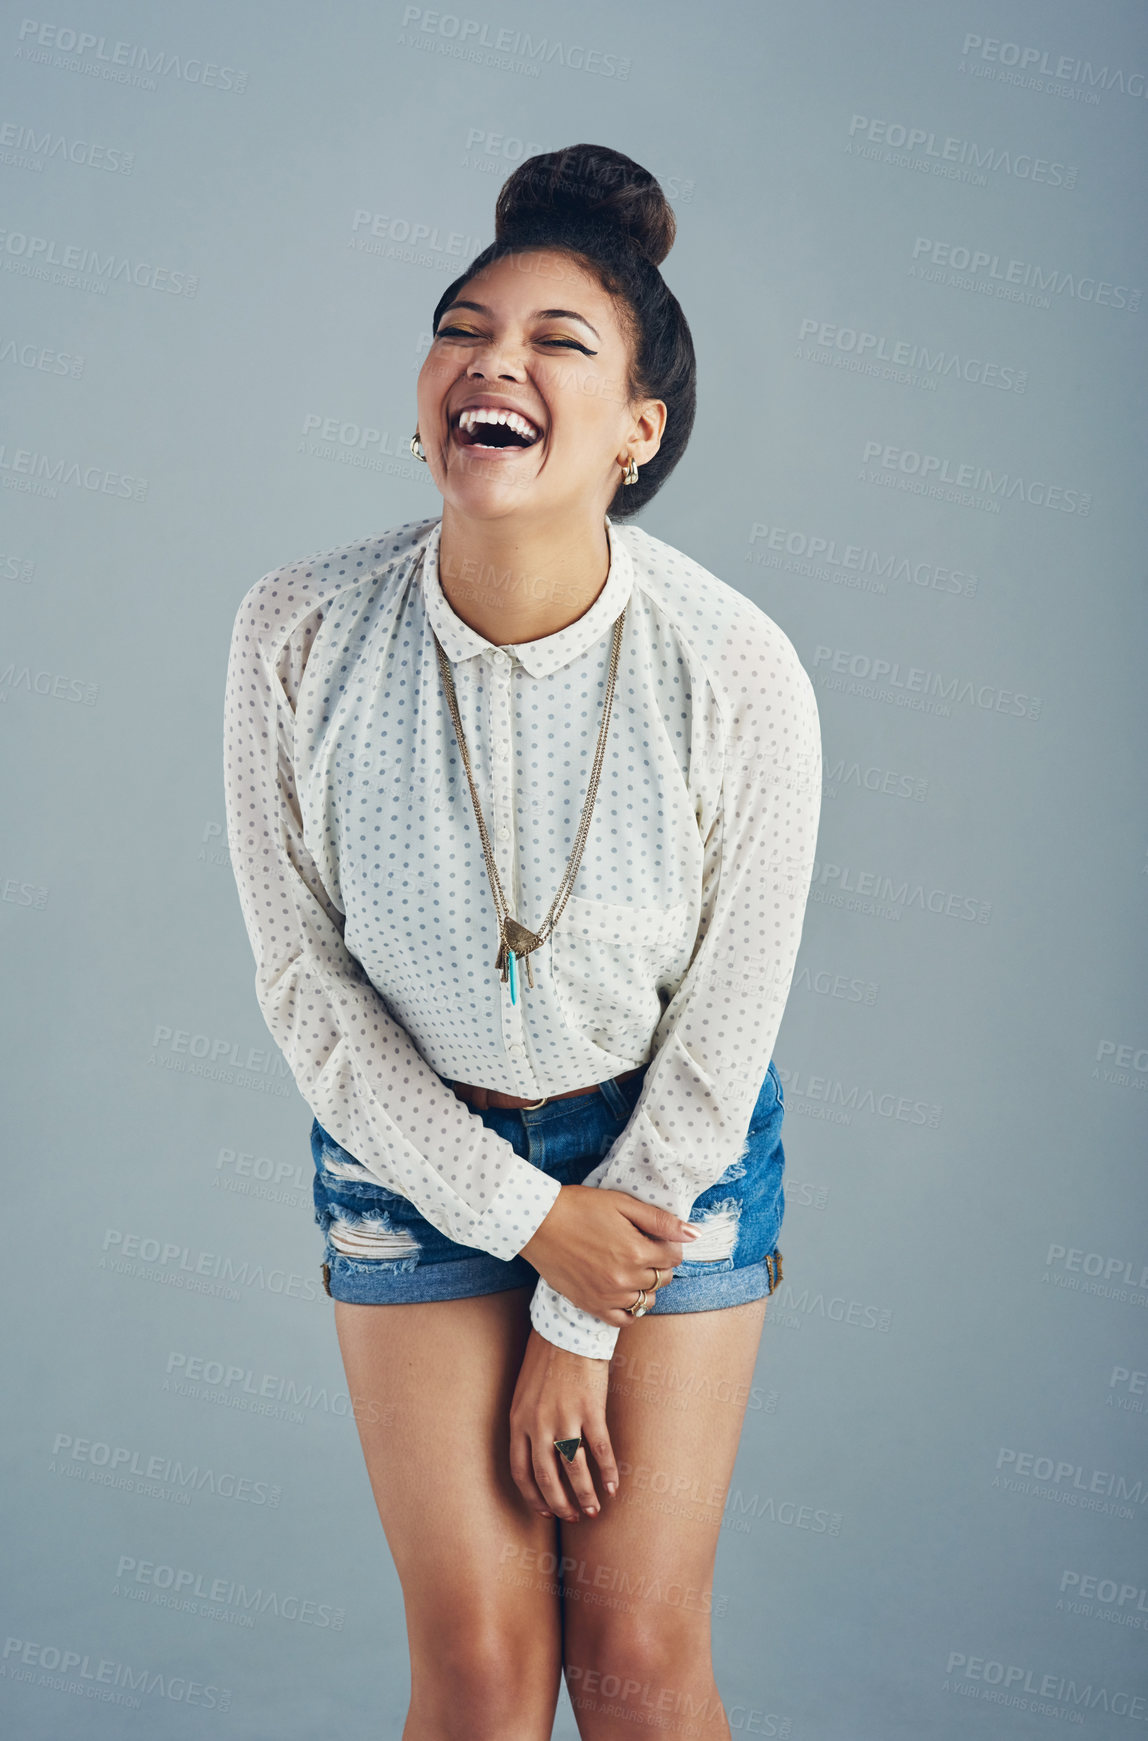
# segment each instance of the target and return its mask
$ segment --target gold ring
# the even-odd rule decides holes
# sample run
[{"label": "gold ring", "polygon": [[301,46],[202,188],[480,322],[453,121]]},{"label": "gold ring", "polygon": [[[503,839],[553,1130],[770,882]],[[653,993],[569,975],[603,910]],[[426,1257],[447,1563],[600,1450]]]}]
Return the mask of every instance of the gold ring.
[{"label": "gold ring", "polygon": [[662,1272],[655,1266],[650,1266],[654,1268],[655,1279],[654,1288],[650,1291],[656,1291],[660,1285]]},{"label": "gold ring", "polygon": [[639,1318],[649,1310],[647,1302],[648,1297],[645,1289],[639,1288],[637,1297],[634,1303],[625,1309],[633,1318]]}]

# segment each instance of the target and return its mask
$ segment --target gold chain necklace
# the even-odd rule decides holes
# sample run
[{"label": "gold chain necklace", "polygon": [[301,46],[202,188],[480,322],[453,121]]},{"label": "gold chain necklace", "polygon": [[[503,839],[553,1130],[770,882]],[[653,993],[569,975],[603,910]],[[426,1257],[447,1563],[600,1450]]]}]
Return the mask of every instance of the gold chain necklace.
[{"label": "gold chain necklace", "polygon": [[518,958],[525,959],[528,984],[534,986],[530,956],[550,936],[565,905],[576,878],[592,815],[606,746],[627,605],[616,619],[600,730],[586,798],[570,859],[557,893],[537,932],[532,932],[511,916],[498,874],[474,780],[459,711],[450,664],[436,633],[432,629],[456,736],[470,789],[500,930],[500,945],[495,965],[503,982],[509,984],[512,1003],[517,1003],[519,983]]}]

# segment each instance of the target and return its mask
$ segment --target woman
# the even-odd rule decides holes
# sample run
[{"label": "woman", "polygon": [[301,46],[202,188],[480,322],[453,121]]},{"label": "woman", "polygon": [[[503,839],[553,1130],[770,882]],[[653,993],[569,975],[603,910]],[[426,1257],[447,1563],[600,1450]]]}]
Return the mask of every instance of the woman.
[{"label": "woman", "polygon": [[626,1736],[654,1721],[729,1736],[709,1657],[712,1565],[768,1297],[780,1277],[782,1093],[770,1055],[792,977],[812,867],[820,799],[820,742],[813,688],[785,634],[759,608],[686,556],[623,521],[652,498],[684,452],[694,415],[694,351],[685,318],[659,273],[675,220],[654,178],[621,153],[583,144],[528,160],[500,191],[495,241],[441,297],[419,386],[415,450],[443,497],[442,515],[271,572],[246,594],[236,620],[227,685],[225,766],[230,847],[264,1015],[314,1115],[315,1215],[326,1236],[323,1268],[373,1491],[403,1589],[413,1677],[406,1740],[549,1737],[562,1671],[585,1738]]}]

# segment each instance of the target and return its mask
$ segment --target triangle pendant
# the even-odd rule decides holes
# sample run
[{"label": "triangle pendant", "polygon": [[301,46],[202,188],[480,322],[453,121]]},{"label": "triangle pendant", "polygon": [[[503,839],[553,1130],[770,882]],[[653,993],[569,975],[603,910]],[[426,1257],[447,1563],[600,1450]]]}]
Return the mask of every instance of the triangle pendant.
[{"label": "triangle pendant", "polygon": [[522,956],[541,946],[541,939],[522,925],[512,917],[507,916],[504,921],[503,933],[506,945],[517,955]]}]

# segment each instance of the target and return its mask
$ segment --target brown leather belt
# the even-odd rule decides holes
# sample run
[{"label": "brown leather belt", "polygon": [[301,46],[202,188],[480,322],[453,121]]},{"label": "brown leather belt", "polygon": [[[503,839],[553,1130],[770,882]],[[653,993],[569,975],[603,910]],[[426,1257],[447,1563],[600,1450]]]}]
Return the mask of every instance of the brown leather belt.
[{"label": "brown leather belt", "polygon": [[[536,1107],[546,1102],[587,1094],[597,1091],[599,1084],[595,1083],[588,1086],[551,1094],[539,1100],[517,1097],[505,1093],[450,1080],[449,1085],[458,1097],[463,1100],[474,1109],[480,1111],[493,1107],[499,1109],[520,1109],[526,1107]],[[619,1074],[613,1080],[617,1082],[623,1082],[647,1067],[642,1065]]]}]

